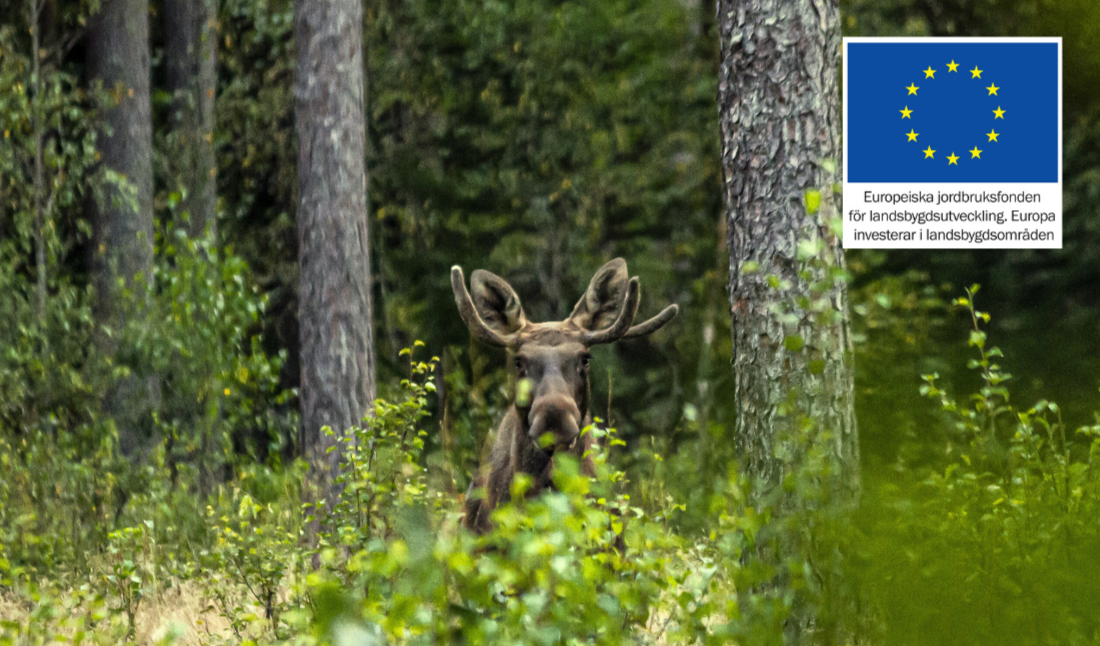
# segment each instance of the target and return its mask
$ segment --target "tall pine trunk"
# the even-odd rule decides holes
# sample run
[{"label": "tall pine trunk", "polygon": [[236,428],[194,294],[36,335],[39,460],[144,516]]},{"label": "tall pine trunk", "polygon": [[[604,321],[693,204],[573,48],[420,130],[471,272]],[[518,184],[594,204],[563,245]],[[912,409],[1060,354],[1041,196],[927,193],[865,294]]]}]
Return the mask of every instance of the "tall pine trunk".
[{"label": "tall pine trunk", "polygon": [[328,477],[329,504],[334,503],[333,477],[339,469],[340,451],[325,452],[335,440],[319,432],[326,424],[339,434],[367,414],[375,395],[375,358],[373,338],[365,156],[364,85],[362,42],[362,7],[359,0],[297,0],[295,11],[297,58],[295,83],[299,202],[297,220],[299,233],[302,445],[312,464]]},{"label": "tall pine trunk", "polygon": [[[840,214],[833,187],[839,181],[840,125],[838,70],[840,47],[839,0],[718,0],[721,57],[719,103],[729,256],[729,282],[736,398],[735,446],[748,475],[764,490],[781,482],[782,464],[776,454],[778,432],[803,414],[834,435],[831,447],[842,473],[842,485],[857,491],[859,479],[858,438],[853,408],[853,376],[845,284],[827,279],[829,267],[843,269],[844,258],[840,240],[830,228],[830,220]],[[821,316],[801,311],[785,318],[782,311],[802,298],[829,304]],[[824,262],[810,268],[805,261],[808,249]],[[812,283],[824,279],[827,288],[815,290]],[[809,268],[809,280],[798,272]]]},{"label": "tall pine trunk", "polygon": [[216,0],[165,0],[165,49],[168,88],[172,95],[172,146],[171,155],[173,179],[185,189],[185,196],[180,207],[189,214],[189,233],[193,236],[201,235],[208,226],[213,230],[216,225],[215,214],[216,200],[215,187],[216,171],[213,140],[216,79]]},{"label": "tall pine trunk", "polygon": [[[96,321],[113,329],[113,335],[99,335],[105,351],[113,354],[118,333],[127,322],[126,316],[141,314],[141,307],[124,307],[118,285],[120,279],[128,286],[136,285],[135,278],[150,281],[153,261],[153,180],[148,5],[145,0],[104,0],[99,11],[89,21],[87,35],[87,64],[89,77],[100,82],[108,94],[102,127],[97,136],[97,150],[103,169],[124,182],[104,181],[89,203],[89,219],[92,225],[91,278],[97,294],[94,310]],[[118,425],[120,448],[124,455],[131,456],[142,446],[138,428],[140,411],[147,409],[153,383],[140,384],[132,378],[123,381],[109,398],[108,406]]]}]

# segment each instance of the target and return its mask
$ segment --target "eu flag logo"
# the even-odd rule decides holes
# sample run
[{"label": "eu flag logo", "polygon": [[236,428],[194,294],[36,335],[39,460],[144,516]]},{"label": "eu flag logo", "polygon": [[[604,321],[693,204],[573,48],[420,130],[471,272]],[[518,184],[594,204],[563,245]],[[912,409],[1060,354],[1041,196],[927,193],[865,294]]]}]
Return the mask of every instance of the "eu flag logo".
[{"label": "eu flag logo", "polygon": [[848,42],[845,79],[847,182],[969,182],[973,183],[1059,182],[1059,50],[1056,42]]}]

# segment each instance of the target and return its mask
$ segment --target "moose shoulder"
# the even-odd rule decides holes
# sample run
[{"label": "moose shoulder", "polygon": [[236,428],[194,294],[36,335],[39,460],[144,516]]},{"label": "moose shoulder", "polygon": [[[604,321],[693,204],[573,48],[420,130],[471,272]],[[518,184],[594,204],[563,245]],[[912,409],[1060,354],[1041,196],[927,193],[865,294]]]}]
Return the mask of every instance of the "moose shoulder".
[{"label": "moose shoulder", "polygon": [[533,479],[527,495],[532,496],[551,486],[554,456],[567,451],[581,460],[582,469],[589,477],[595,473],[587,453],[593,443],[590,435],[581,436],[581,429],[590,424],[589,347],[653,333],[677,315],[678,307],[671,304],[654,317],[637,325],[633,324],[639,305],[639,279],[628,277],[626,261],[615,258],[598,271],[568,318],[559,322],[529,323],[516,293],[505,280],[485,270],[474,270],[468,292],[462,270],[457,265],[451,269],[451,281],[460,314],[473,336],[485,343],[508,349],[514,365],[517,386],[513,401],[496,431],[488,438],[491,446],[467,492],[464,524],[478,534],[491,530],[490,512],[501,502],[508,500],[515,474],[526,473]]}]

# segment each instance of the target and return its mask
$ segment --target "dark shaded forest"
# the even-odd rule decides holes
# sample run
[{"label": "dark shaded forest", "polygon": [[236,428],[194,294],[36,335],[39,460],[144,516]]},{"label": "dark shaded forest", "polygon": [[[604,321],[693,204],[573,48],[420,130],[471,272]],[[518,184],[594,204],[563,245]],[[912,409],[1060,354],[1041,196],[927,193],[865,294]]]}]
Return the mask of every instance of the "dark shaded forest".
[{"label": "dark shaded forest", "polygon": [[[125,0],[0,0],[0,596],[0,643],[672,644],[845,643],[1095,643],[1098,528],[1100,293],[1100,49],[1100,6],[1086,0],[863,0],[770,2],[690,0],[595,1]],[[754,65],[791,66],[815,56],[824,72],[784,95],[838,133],[840,36],[1062,36],[1064,61],[1064,249],[1049,251],[846,251],[835,240],[839,145],[804,151],[811,180],[780,196],[750,170],[756,128],[738,98],[754,93]],[[599,284],[601,267],[622,257],[641,294],[617,338],[593,343],[583,363],[591,450],[554,461],[552,483],[518,469],[484,533],[466,531],[462,515],[498,423],[530,394],[518,340],[499,350],[456,308],[455,265],[488,329],[523,337],[507,292],[475,269],[503,278],[530,322],[581,321],[579,300],[608,310],[576,335],[608,327],[631,303],[625,277]],[[758,206],[790,229],[792,248],[765,247],[745,224]],[[626,333],[673,303],[679,315],[649,335]],[[753,36],[792,48],[771,58],[737,44]],[[746,340],[785,330],[764,353],[748,356]],[[784,377],[752,372],[769,361]]]}]

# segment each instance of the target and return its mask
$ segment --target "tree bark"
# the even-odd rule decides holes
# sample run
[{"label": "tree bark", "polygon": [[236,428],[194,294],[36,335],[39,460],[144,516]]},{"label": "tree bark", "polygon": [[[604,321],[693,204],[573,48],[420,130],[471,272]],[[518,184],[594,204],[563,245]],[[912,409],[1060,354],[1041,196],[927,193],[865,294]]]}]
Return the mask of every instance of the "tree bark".
[{"label": "tree bark", "polygon": [[[833,435],[832,451],[841,469],[842,485],[859,491],[858,437],[854,414],[853,379],[846,288],[842,281],[829,279],[829,270],[844,269],[843,249],[829,222],[840,213],[833,188],[839,180],[839,70],[840,36],[838,0],[718,0],[721,63],[718,93],[729,254],[729,287],[736,397],[735,447],[748,475],[764,490],[779,483],[783,473],[777,454],[777,432],[805,416]],[[820,241],[816,266],[799,257],[799,244]],[[802,298],[829,304],[819,314],[792,307]],[[808,208],[807,191],[820,191],[820,209]],[[825,279],[824,291],[811,285]]]},{"label": "tree bark", "polygon": [[215,189],[216,169],[213,140],[216,79],[216,0],[165,0],[165,50],[168,88],[174,100],[171,115],[173,177],[186,191],[180,208],[189,215],[188,233],[194,237],[202,235],[208,226],[216,234],[216,196]]},{"label": "tree bark", "polygon": [[[153,182],[148,6],[146,0],[104,0],[98,13],[91,17],[88,24],[87,68],[90,77],[101,82],[109,96],[103,111],[103,126],[97,135],[97,151],[103,168],[125,179],[123,188],[109,181],[101,183],[101,189],[89,202],[89,220],[92,225],[91,279],[97,294],[93,312],[98,323],[113,328],[116,335],[126,322],[127,314],[140,314],[140,308],[124,308],[117,285],[121,278],[127,287],[135,286],[137,279],[150,280],[153,261]],[[147,408],[152,384],[139,384],[131,378],[119,385],[108,404],[118,423],[120,449],[124,455],[132,456],[139,447],[139,436],[136,430],[137,411]],[[114,335],[99,335],[106,352],[114,353]]]},{"label": "tree bark", "polygon": [[295,7],[296,69],[296,130],[298,142],[299,233],[302,445],[315,468],[328,478],[329,505],[335,504],[333,479],[340,467],[339,451],[325,452],[335,441],[319,432],[327,424],[338,434],[358,422],[370,410],[375,394],[375,358],[372,325],[372,302],[367,207],[362,36],[362,8],[360,0],[298,0]]},{"label": "tree bark", "polygon": [[[41,64],[43,45],[41,37],[41,18],[42,7],[37,0],[30,0],[28,4],[28,16],[32,34],[32,86],[34,99],[31,104],[35,155],[33,176],[36,285],[36,314],[40,324],[45,323],[47,288],[46,220],[49,216],[45,212],[44,143],[44,127],[43,122],[44,112],[42,72]],[[43,348],[43,357],[48,356],[48,349]]]}]

